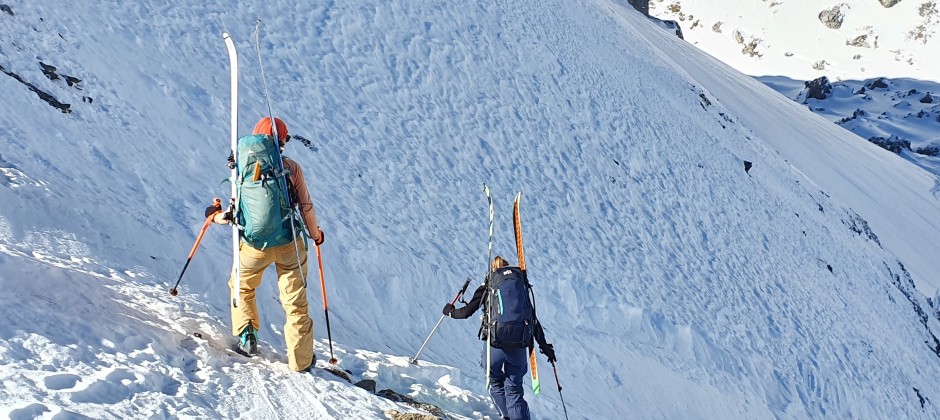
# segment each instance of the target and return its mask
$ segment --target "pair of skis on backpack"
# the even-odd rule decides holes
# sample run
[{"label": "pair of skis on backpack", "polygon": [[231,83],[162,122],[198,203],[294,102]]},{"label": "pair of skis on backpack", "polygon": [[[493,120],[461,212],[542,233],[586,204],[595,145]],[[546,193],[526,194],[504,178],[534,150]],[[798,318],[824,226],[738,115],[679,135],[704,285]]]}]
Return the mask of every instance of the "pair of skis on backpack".
[{"label": "pair of skis on backpack", "polygon": [[[523,280],[529,289],[526,268],[520,212],[521,192],[518,192],[514,198],[513,209],[513,227],[519,268],[522,273]],[[533,393],[537,396],[540,391],[540,387],[534,343],[529,346],[529,356],[530,374]],[[491,264],[493,259],[492,253],[493,245],[494,207],[492,196],[488,186],[484,183],[484,192],[488,198],[490,230],[489,251],[490,254],[489,259]],[[493,332],[487,333],[486,352],[486,386],[489,390],[490,370],[490,351],[492,347]],[[528,291],[533,318],[536,318],[535,314],[534,299],[531,294],[531,290]],[[503,303],[500,301],[500,308]]]}]

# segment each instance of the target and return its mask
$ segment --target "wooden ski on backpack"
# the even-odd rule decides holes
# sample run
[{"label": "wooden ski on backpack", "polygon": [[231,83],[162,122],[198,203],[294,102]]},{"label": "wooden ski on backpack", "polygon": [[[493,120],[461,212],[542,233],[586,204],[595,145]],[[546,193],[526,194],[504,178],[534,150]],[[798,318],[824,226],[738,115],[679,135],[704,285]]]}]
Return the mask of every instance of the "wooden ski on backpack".
[{"label": "wooden ski on backpack", "polygon": [[[526,283],[528,283],[526,269],[525,258],[521,225],[520,211],[521,191],[515,197],[513,208],[513,219],[514,233],[517,251],[519,266],[523,273]],[[540,391],[539,379],[537,369],[537,362],[534,344],[529,350],[529,359],[532,388],[534,394],[538,395]]]}]

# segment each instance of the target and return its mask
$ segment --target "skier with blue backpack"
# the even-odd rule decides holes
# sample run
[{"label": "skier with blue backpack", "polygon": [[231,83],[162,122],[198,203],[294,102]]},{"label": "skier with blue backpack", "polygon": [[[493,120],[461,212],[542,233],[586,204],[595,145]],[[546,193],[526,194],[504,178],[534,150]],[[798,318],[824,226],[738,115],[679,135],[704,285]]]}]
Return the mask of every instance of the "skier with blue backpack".
[{"label": "skier with blue backpack", "polygon": [[224,224],[235,223],[239,230],[238,273],[232,273],[229,283],[235,297],[232,307],[232,331],[239,339],[238,350],[249,356],[257,355],[257,335],[260,325],[256,301],[256,292],[266,268],[274,263],[278,277],[279,297],[286,314],[284,332],[290,370],[307,372],[314,364],[313,322],[309,315],[306,286],[307,266],[307,246],[304,236],[304,226],[317,246],[323,243],[324,235],[318,224],[314,207],[300,165],[281,154],[290,137],[285,123],[279,118],[264,117],[255,125],[252,135],[238,139],[237,159],[229,164],[237,166],[238,201],[224,213],[220,206],[206,208],[206,213],[215,223]]},{"label": "skier with blue backpack", "polygon": [[458,319],[467,319],[480,308],[484,308],[484,321],[479,334],[480,338],[490,342],[489,373],[489,392],[503,419],[518,420],[528,420],[530,416],[528,405],[524,399],[523,378],[528,374],[528,351],[537,342],[541,351],[553,365],[557,359],[552,345],[546,342],[543,329],[536,316],[529,283],[524,271],[517,267],[510,267],[507,261],[498,255],[491,262],[491,271],[484,282],[475,292],[465,307],[457,308],[450,302],[443,307],[443,315]]}]

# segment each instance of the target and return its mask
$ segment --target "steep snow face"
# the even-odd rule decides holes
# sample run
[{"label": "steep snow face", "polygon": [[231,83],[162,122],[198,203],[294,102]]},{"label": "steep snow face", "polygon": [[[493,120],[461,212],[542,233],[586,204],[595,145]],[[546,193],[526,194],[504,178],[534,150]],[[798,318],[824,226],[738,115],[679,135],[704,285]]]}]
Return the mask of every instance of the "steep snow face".
[{"label": "steep snow face", "polygon": [[[0,377],[0,404],[14,416],[46,411],[121,416],[154,415],[381,418],[390,403],[322,376],[290,375],[281,368],[283,315],[270,277],[258,293],[266,362],[243,362],[222,351],[228,316],[229,230],[212,228],[198,251],[176,299],[162,292],[175,280],[213,196],[225,196],[229,75],[220,31],[232,32],[242,53],[241,129],[246,132],[265,111],[249,38],[257,16],[267,22],[261,45],[276,113],[312,145],[290,144],[287,153],[304,166],[324,231],[323,258],[335,350],[343,365],[356,375],[441,406],[459,418],[497,417],[486,401],[477,322],[446,320],[416,366],[399,364],[419,346],[465,277],[479,281],[484,273],[487,235],[483,181],[493,188],[497,208],[496,252],[513,259],[510,197],[521,189],[527,258],[541,320],[559,355],[558,374],[571,418],[682,418],[939,417],[938,317],[918,289],[940,277],[931,252],[939,239],[937,179],[822,119],[679,40],[616,2],[477,2],[473,4],[366,1],[306,5],[275,1],[261,7],[217,1],[157,6],[123,3],[63,6],[12,4],[12,15],[1,13],[0,65],[18,77],[0,75],[7,108],[0,116],[0,203],[0,285],[21,300],[0,307]],[[540,364],[542,394],[528,397],[536,418],[560,418],[562,408],[549,365]],[[309,285],[320,361],[327,351],[315,265]],[[39,60],[82,82],[76,86],[44,76]],[[71,105],[67,114],[38,96],[37,89]]]},{"label": "steep snow face", "polygon": [[935,0],[854,0],[822,2],[811,0],[720,1],[653,0],[649,3],[651,15],[666,19],[676,19],[682,26],[685,38],[694,45],[745,73],[757,76],[785,76],[800,80],[810,80],[826,74],[832,81],[869,79],[875,77],[904,77],[940,83],[937,31],[940,26],[940,8]]}]

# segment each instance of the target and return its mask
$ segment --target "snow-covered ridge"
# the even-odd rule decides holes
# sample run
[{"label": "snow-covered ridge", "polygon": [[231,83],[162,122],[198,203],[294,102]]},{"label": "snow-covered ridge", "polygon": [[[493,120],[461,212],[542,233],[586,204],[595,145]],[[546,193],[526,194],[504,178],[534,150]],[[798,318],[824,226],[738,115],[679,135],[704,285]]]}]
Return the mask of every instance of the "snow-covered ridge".
[{"label": "snow-covered ridge", "polygon": [[[935,177],[850,134],[658,29],[617,1],[477,2],[472,5],[368,0],[312,5],[273,0],[264,7],[212,0],[165,5],[131,3],[56,5],[32,2],[10,3],[14,15],[0,15],[0,65],[72,108],[66,115],[16,78],[0,75],[4,112],[0,113],[0,163],[9,182],[0,183],[0,287],[16,298],[0,308],[0,372],[2,413],[17,417],[78,413],[95,417],[386,418],[386,410],[408,410],[317,369],[314,375],[292,375],[280,363],[282,313],[269,278],[259,292],[265,362],[244,361],[220,349],[227,326],[229,247],[227,230],[210,229],[175,298],[167,294],[202,223],[203,208],[225,192],[229,76],[220,31],[233,33],[241,51],[252,52],[248,39],[259,15],[267,23],[261,46],[276,111],[296,133],[312,140],[311,149],[292,143],[286,152],[304,166],[326,235],[323,254],[335,351],[354,376],[440,406],[455,418],[496,417],[485,396],[476,321],[445,320],[416,367],[405,365],[467,275],[479,280],[486,262],[486,218],[482,182],[490,184],[496,200],[496,252],[512,258],[510,198],[521,189],[527,260],[542,322],[559,355],[558,372],[571,418],[937,418],[940,399],[937,314],[923,294],[940,275],[933,249],[940,237]],[[264,111],[256,61],[244,54],[241,128],[247,131]],[[562,418],[552,370],[542,362],[542,394],[527,397],[537,418]],[[320,361],[326,352],[318,283],[309,288]],[[80,81],[81,90],[43,74],[39,60]]]}]

